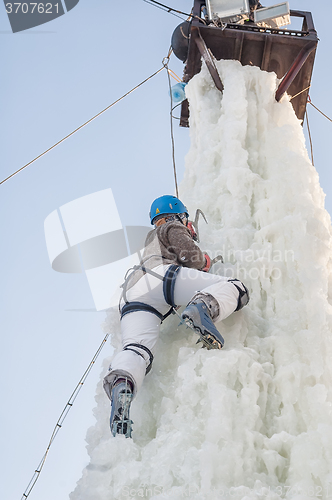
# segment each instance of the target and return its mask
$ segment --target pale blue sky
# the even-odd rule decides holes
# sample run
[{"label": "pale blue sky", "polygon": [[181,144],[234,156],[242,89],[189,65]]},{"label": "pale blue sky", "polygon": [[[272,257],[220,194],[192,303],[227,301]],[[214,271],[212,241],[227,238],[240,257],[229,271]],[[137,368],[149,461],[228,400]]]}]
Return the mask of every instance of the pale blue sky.
[{"label": "pale blue sky", "polygon": [[[2,498],[9,500],[19,499],[44,452],[55,423],[73,389],[103,338],[100,326],[104,318],[103,313],[73,313],[66,309],[88,309],[94,306],[85,276],[55,273],[50,267],[44,238],[43,220],[56,208],[80,197],[107,188],[112,188],[123,225],[147,224],[150,203],[156,196],[174,192],[169,125],[169,102],[167,76],[162,72],[77,134],[0,187],[1,216],[1,334],[3,357],[1,365],[2,395],[1,399],[2,459]],[[81,0],[69,13],[50,23],[22,33],[12,34],[3,3],[0,7],[1,87],[1,180],[26,163],[161,67],[161,61],[168,51],[171,35],[180,20],[140,0],[117,3]],[[94,391],[101,369],[101,360],[111,352],[107,345],[53,445],[43,472],[30,498],[37,500],[57,500],[67,498],[87,461],[84,440],[87,427],[93,423]],[[330,56],[329,3],[325,0],[290,0],[291,9],[312,10],[320,41],[316,61],[311,92],[312,102],[332,117],[330,93]],[[332,212],[330,140],[332,125],[309,106],[309,115],[315,151],[315,163],[325,192],[327,209]],[[175,125],[176,153],[179,179],[183,176],[184,157],[189,147],[189,131]],[[190,12],[192,0],[180,0],[169,4]],[[182,63],[173,56],[169,67],[182,76]]]}]

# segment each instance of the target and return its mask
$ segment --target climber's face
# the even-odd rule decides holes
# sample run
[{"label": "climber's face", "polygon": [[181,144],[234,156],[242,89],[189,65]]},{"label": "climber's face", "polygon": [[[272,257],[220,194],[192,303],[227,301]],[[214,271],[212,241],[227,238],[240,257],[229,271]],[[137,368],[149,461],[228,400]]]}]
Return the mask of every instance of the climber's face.
[{"label": "climber's face", "polygon": [[156,221],[154,225],[156,226],[154,227],[158,227],[168,222],[173,221],[179,220],[186,226],[188,221],[186,213],[182,213],[180,214],[166,214],[162,217],[157,220]]}]

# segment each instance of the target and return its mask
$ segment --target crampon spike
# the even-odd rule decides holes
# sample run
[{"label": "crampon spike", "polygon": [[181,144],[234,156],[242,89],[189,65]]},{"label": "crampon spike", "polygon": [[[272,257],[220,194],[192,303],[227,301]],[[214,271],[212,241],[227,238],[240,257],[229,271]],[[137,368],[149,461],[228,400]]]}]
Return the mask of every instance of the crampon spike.
[{"label": "crampon spike", "polygon": [[118,434],[123,434],[127,438],[131,438],[132,428],[133,421],[129,418],[129,414],[131,402],[133,397],[132,391],[127,378],[125,379],[113,387],[112,392],[112,408],[110,420],[110,424],[111,432],[114,437]]},{"label": "crampon spike", "polygon": [[222,344],[209,333],[204,331],[203,334],[200,329],[200,328],[194,326],[192,319],[188,318],[182,318],[176,310],[175,313],[181,320],[180,324],[178,326],[185,324],[186,328],[188,328],[195,332],[195,333],[199,335],[199,339],[197,340],[196,344],[201,343],[203,344],[202,347],[206,347],[208,349],[221,349],[223,346],[223,342]]}]

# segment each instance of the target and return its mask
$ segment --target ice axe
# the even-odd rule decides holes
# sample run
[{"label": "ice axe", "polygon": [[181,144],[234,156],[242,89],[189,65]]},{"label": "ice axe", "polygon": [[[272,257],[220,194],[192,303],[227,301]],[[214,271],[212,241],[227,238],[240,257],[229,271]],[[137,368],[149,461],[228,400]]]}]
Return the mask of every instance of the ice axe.
[{"label": "ice axe", "polygon": [[[188,221],[188,228],[191,230],[194,241],[198,242],[199,244],[199,236],[198,225],[199,217],[202,216],[207,225],[208,224],[207,220],[202,210],[197,208],[194,221]],[[215,263],[219,261],[223,264],[223,257],[220,255],[218,255],[211,260],[210,269]]]},{"label": "ice axe", "polygon": [[208,224],[207,220],[202,210],[197,208],[194,221],[188,221],[188,227],[192,233],[192,234],[194,241],[198,242],[199,244],[199,234],[198,225],[199,217],[202,216],[207,225]]},{"label": "ice axe", "polygon": [[225,262],[223,261],[223,257],[220,255],[218,255],[211,260],[210,270],[211,268],[216,262],[220,261],[221,263]]}]

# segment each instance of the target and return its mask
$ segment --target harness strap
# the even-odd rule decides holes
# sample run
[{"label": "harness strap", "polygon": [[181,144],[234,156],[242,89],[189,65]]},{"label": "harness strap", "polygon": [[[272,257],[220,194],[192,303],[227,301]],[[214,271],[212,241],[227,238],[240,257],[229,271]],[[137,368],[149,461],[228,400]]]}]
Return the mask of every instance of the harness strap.
[{"label": "harness strap", "polygon": [[[121,286],[122,290],[123,288],[122,296],[125,302],[127,303],[127,299],[126,295],[127,289],[127,284],[130,279],[136,271],[140,270],[144,272],[142,273],[147,273],[161,280],[164,280],[164,277],[157,273],[149,269],[144,266],[144,262],[143,264],[133,266],[126,274],[124,283]],[[146,262],[149,258],[154,257],[154,255],[148,257],[145,261]],[[132,271],[128,276],[128,273],[130,270]],[[160,257],[164,258],[163,256]]]},{"label": "harness strap", "polygon": [[143,266],[143,265],[138,267],[144,272],[152,275],[153,276],[162,280],[165,279],[160,274],[156,273],[150,269]]},{"label": "harness strap", "polygon": [[121,319],[127,314],[132,312],[143,311],[151,313],[156,315],[160,320],[161,322],[163,319],[163,315],[153,307],[147,304],[146,304],[136,301],[128,303],[127,303],[122,307],[121,314]]},{"label": "harness strap", "polygon": [[123,347],[123,351],[129,350],[135,353],[141,357],[145,360],[144,356],[143,355],[143,354],[136,350],[129,347],[125,347],[124,349]]},{"label": "harness strap", "polygon": [[172,314],[176,314],[175,309],[176,308],[171,307],[168,311],[163,317],[163,318],[162,322],[163,321],[169,316]]},{"label": "harness strap", "polygon": [[[237,289],[239,292],[238,302],[237,307],[234,312],[236,312],[243,308],[249,301],[249,294],[248,290],[244,284],[239,280],[235,279],[230,279],[227,281],[232,282],[232,283]],[[235,281],[239,282],[243,285],[244,289],[243,291],[235,282],[234,284]]]},{"label": "harness strap", "polygon": [[129,343],[131,344],[127,344],[123,349],[124,351],[126,350],[130,350],[134,352],[140,356],[144,359],[145,359],[143,355],[141,353],[134,349],[129,348],[131,347],[135,347],[145,351],[149,356],[149,364],[146,369],[146,373],[147,375],[150,371],[152,366],[152,364],[154,357],[150,350],[145,346],[141,344],[133,343]]},{"label": "harness strap", "polygon": [[[134,266],[133,270],[122,286],[123,290],[123,297],[126,302],[121,311],[121,319],[127,314],[131,312],[144,311],[154,314],[162,321],[168,317],[173,312],[173,308],[177,307],[174,301],[174,291],[176,278],[182,266],[172,264],[165,273],[164,277],[147,268],[142,265],[138,266]],[[151,306],[140,302],[127,302],[126,295],[126,285],[128,280],[134,272],[139,269],[158,278],[163,281],[163,292],[166,303],[170,305],[171,309],[164,315]]]},{"label": "harness strap", "polygon": [[[181,266],[173,264],[168,268],[168,269],[165,274],[163,282],[163,291],[165,300],[167,304],[169,304],[172,308],[176,308],[177,307],[174,301],[174,293],[175,283],[179,270],[180,272]],[[168,314],[171,312],[167,313]]]}]

